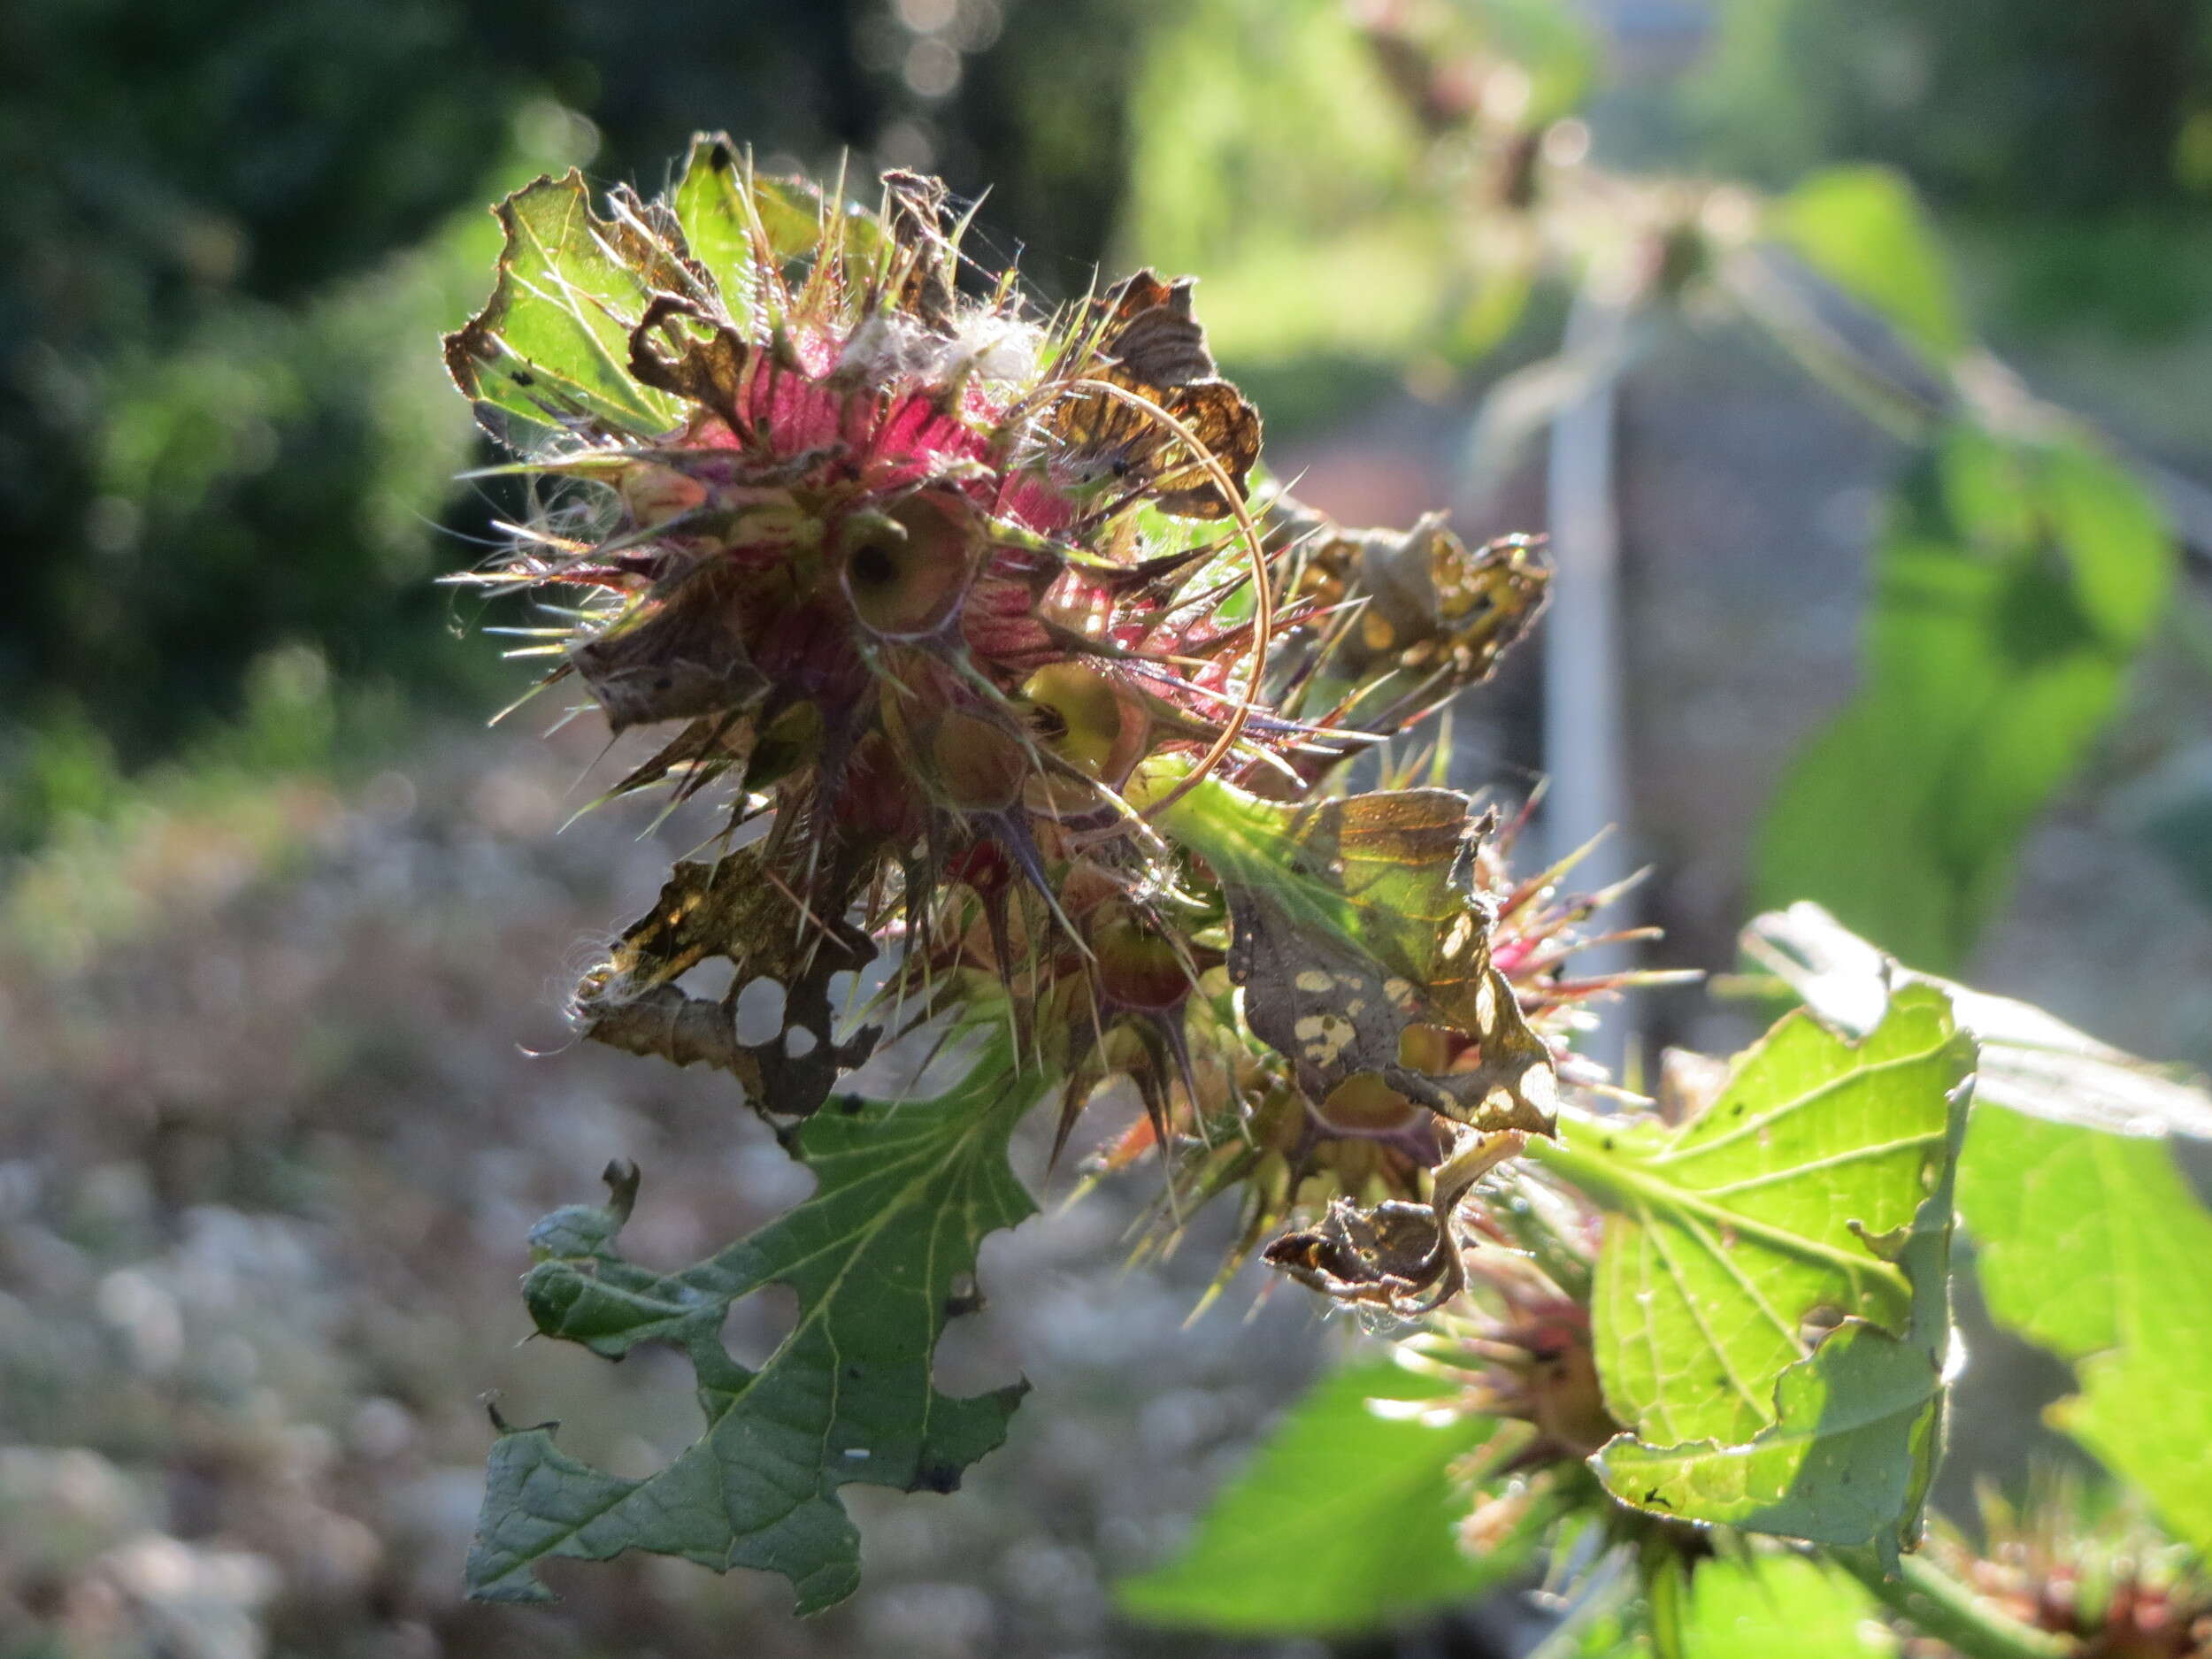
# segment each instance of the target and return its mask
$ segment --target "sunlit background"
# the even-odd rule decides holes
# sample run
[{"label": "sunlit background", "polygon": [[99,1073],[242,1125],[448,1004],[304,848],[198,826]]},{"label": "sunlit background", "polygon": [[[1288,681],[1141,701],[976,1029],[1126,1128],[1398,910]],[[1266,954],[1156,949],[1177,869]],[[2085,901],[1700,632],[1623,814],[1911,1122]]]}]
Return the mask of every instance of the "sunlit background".
[{"label": "sunlit background", "polygon": [[[1755,907],[1812,895],[1914,963],[2024,997],[2154,1058],[2212,1064],[2212,6],[2194,0],[822,0],[807,2],[15,0],[0,15],[0,153],[10,185],[0,279],[0,496],[10,578],[0,658],[0,1655],[1511,1655],[1541,1632],[1516,1603],[1424,1616],[1394,1633],[1328,1642],[1152,1630],[1115,1612],[1114,1581],[1166,1558],[1269,1418],[1352,1333],[1251,1278],[1187,1330],[1226,1217],[1179,1263],[1124,1271],[1121,1229],[1151,1191],[1110,1189],[986,1248],[993,1310],[943,1365],[968,1386],[1033,1379],[1009,1445],[948,1499],[847,1492],[864,1528],[866,1585],[852,1603],[801,1625],[782,1581],[647,1560],[549,1574],[567,1600],[532,1612],[464,1606],[459,1571],[479,1495],[487,1394],[618,1472],[653,1469],[695,1432],[685,1369],[516,1345],[526,1230],[623,1155],[647,1171],[634,1251],[672,1263],[761,1221],[795,1196],[783,1154],[715,1079],[569,1046],[558,1004],[572,969],[646,899],[698,826],[625,807],[572,818],[610,765],[591,722],[482,724],[527,682],[438,575],[477,562],[509,502],[452,478],[486,456],[436,349],[488,290],[496,196],[547,170],[658,187],[694,129],[726,128],[772,170],[931,169],[980,206],[970,250],[1019,267],[1042,307],[1141,264],[1194,274],[1217,357],[1266,415],[1272,472],[1348,522],[1401,524],[1444,506],[1467,536],[1551,529],[1560,596],[1540,639],[1455,714],[1458,781],[1517,800],[1552,779],[1542,832],[1556,851],[1617,823],[1588,872],[1655,868],[1631,908],[1668,935],[1643,960],[1728,973]],[[1724,1049],[1748,1027],[1727,985],[1646,995],[1604,1041],[1635,1077],[1671,1042]],[[2032,1404],[2055,1380],[1992,1338],[1974,1384]],[[2020,1448],[1980,1445],[1966,1411],[1953,1483],[2016,1471]],[[1935,603],[1913,574],[1932,549],[1966,573]]]}]

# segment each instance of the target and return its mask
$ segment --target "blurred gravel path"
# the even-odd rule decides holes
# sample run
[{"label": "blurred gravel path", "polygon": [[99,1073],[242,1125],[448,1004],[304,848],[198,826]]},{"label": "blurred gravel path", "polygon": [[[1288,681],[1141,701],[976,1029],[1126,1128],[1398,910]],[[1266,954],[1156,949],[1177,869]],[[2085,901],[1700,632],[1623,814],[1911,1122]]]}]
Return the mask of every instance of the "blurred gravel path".
[{"label": "blurred gravel path", "polygon": [[[0,959],[0,1653],[58,1628],[81,1655],[1007,1655],[1304,1652],[1295,1647],[1184,1644],[1116,1624],[1105,1581],[1156,1558],[1318,1360],[1330,1334],[1305,1298],[1275,1297],[1248,1320],[1256,1279],[1187,1330],[1182,1322],[1217,1263],[1228,1214],[1210,1217],[1167,1269],[1124,1271],[1121,1231],[1151,1192],[1141,1176],[988,1243],[981,1279],[991,1305],[947,1345],[947,1386],[981,1388],[1025,1371],[1035,1386],[1008,1443],[949,1498],[846,1491],[864,1532],[865,1587],[849,1605],[802,1625],[780,1579],[645,1559],[550,1573],[567,1601],[549,1612],[467,1609],[457,1588],[488,1432],[480,1395],[492,1390],[516,1420],[565,1419],[565,1444],[626,1472],[644,1473],[696,1432],[687,1367],[658,1352],[616,1368],[563,1344],[533,1343],[516,1289],[528,1225],[558,1203],[593,1199],[610,1156],[634,1157],[645,1180],[627,1241],[643,1259],[677,1263],[768,1219],[806,1187],[726,1079],[570,1043],[558,998],[592,945],[641,910],[705,822],[693,815],[637,840],[649,804],[593,812],[565,831],[594,741],[578,732],[549,747],[511,731],[461,736],[348,794],[295,791],[296,832],[264,868],[207,826],[156,826],[196,856],[163,860],[146,926],[65,974],[18,950]],[[774,1340],[772,1302],[733,1318],[728,1340],[741,1356]],[[1017,1164],[1037,1180],[1046,1148],[1030,1135]]]}]

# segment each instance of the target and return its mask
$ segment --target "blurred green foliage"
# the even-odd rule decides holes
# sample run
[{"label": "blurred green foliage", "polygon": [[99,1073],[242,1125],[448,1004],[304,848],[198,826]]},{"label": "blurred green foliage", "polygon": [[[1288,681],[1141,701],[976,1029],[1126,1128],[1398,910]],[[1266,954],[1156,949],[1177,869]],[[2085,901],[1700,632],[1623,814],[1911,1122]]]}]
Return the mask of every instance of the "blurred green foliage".
[{"label": "blurred green foliage", "polygon": [[2212,1243],[2212,1221],[2167,1142],[2159,1138],[2110,1135],[2008,1112],[1983,1112],[1973,1123],[1960,1174],[1960,1198],[1978,1240],[1978,1273],[1990,1311],[2001,1325],[2073,1362],[2081,1392],[2050,1408],[2049,1419],[2147,1497],[2170,1534],[2201,1553],[2212,1546],[2212,1392],[2206,1380],[2212,1353],[2212,1290],[2200,1269]]},{"label": "blurred green foliage", "polygon": [[[5,357],[0,392],[0,504],[31,557],[19,561],[15,605],[0,630],[0,690],[22,712],[78,706],[130,761],[237,703],[246,664],[276,643],[303,641],[349,671],[399,663],[418,672],[436,643],[433,521],[469,443],[431,365],[397,343],[434,328],[460,303],[488,236],[473,232],[475,196],[496,178],[573,150],[565,127],[517,142],[519,104],[483,96],[485,84],[520,80],[460,9],[411,4],[386,8],[33,4],[8,11],[0,57],[18,67],[0,116],[0,151],[16,180],[13,256],[0,280]],[[468,227],[441,227],[467,207]]]},{"label": "blurred green foliage", "polygon": [[1122,259],[1205,272],[1208,328],[1223,361],[1246,374],[1302,358],[1333,377],[1346,364],[1400,369],[1427,358],[1465,369],[1497,344],[1528,294],[1530,249],[1514,244],[1508,227],[1466,211],[1491,191],[1478,146],[1444,132],[1484,104],[1510,103],[1509,120],[1537,124],[1571,111],[1595,72],[1595,40],[1586,22],[1548,0],[1478,0],[1433,12],[1439,38],[1420,44],[1464,58],[1465,84],[1430,85],[1417,65],[1379,47],[1353,9],[1329,0],[1195,0],[1152,32],[1134,87],[1128,195],[1119,237]]},{"label": "blurred green foliage", "polygon": [[[1083,290],[1094,260],[1202,272],[1215,347],[1284,434],[1394,385],[1448,388],[1550,351],[1569,284],[1645,235],[1631,210],[1600,225],[1530,212],[1535,136],[1594,92],[1606,62],[1591,20],[1549,0],[1461,0],[1375,17],[1334,0],[1085,1],[680,4],[645,11],[589,0],[549,13],[508,0],[406,0],[367,12],[319,0],[280,11],[224,0],[160,8],[29,0],[0,16],[0,152],[18,180],[15,252],[0,279],[0,508],[17,545],[15,603],[0,620],[0,847],[31,845],[67,818],[113,816],[134,798],[126,780],[165,757],[230,768],[260,727],[266,685],[309,662],[335,687],[319,744],[285,751],[310,768],[377,732],[401,697],[495,707],[486,656],[451,637],[482,617],[434,585],[489,534],[504,485],[453,486],[476,442],[433,343],[477,303],[497,233],[480,204],[535,172],[575,163],[649,183],[697,126],[727,125],[773,166],[917,160],[990,197],[980,236],[1018,225],[1027,276],[1048,300]],[[1678,99],[1700,159],[1774,178],[1835,154],[1889,158],[1979,227],[1982,302],[2020,327],[2101,326],[2135,341],[2189,326],[2212,304],[2201,263],[2175,258],[2174,213],[2212,183],[2212,77],[2202,60],[2206,0],[2139,0],[2095,18],[1995,4],[1727,0]],[[2090,452],[2059,445],[2057,472],[2103,478],[2084,511],[2055,484],[1962,520],[1973,493],[1944,487],[1970,433],[1926,459],[1886,534],[1868,692],[1794,774],[1767,835],[1763,884],[1773,897],[1817,896],[1913,961],[1953,965],[2001,888],[2012,844],[2117,704],[2122,672],[2156,611],[2168,556],[2131,490]],[[1973,337],[1923,211],[1900,174],[1863,165],[1822,172],[1772,207],[1765,231],[1884,317],[1934,365],[1956,363]],[[1868,776],[1917,781],[1878,824],[1861,803]],[[1932,608],[1906,565],[1987,589]],[[2108,580],[2148,599],[2118,621],[2086,601]],[[913,53],[953,44],[952,84],[921,85]],[[1900,669],[1916,629],[1940,670]],[[2019,449],[2001,467],[2042,478],[2046,462]]]},{"label": "blurred green foliage", "polygon": [[1557,291],[1537,283],[1540,248],[1525,226],[1479,210],[1506,187],[1466,119],[1486,102],[1511,125],[1565,115],[1589,87],[1597,67],[1596,37],[1586,18],[1550,0],[1474,0],[1422,10],[1416,46],[1459,58],[1466,73],[1435,84],[1415,56],[1379,44],[1367,15],[1336,0],[1198,0],[1163,18],[1145,40],[1132,91],[1132,144],[1115,263],[1202,272],[1202,308],[1222,364],[1263,409],[1274,439],[1296,434],[1412,383],[1441,394],[1471,372],[1494,373],[1527,359],[1558,319]]},{"label": "blurred green foliage", "polygon": [[1803,1659],[1882,1659],[1898,1648],[1894,1635],[1868,1617],[1873,1610],[1870,1597],[1847,1576],[1819,1560],[1794,1556],[1757,1556],[1722,1563],[1694,1576],[1682,1649],[1707,1659],[1753,1659],[1786,1649]]},{"label": "blurred green foliage", "polygon": [[1932,364],[1947,365],[1967,347],[1969,335],[1939,250],[1911,188],[1899,175],[1885,168],[1860,166],[1828,169],[1815,175],[1774,204],[1766,220],[1770,234],[1883,318]]},{"label": "blurred green foliage", "polygon": [[[1470,1509],[1470,1485],[1456,1478],[1455,1464],[1477,1453],[1497,1428],[1493,1421],[1442,1409],[1434,1423],[1423,1420],[1424,1402],[1448,1402],[1448,1386],[1398,1367],[1385,1357],[1333,1369],[1278,1423],[1260,1452],[1218,1498],[1184,1551],[1151,1572],[1122,1581],[1116,1592],[1124,1611],[1144,1623],[1251,1634],[1326,1633],[1380,1629],[1438,1607],[1467,1601],[1529,1571],[1539,1537],[1562,1506],[1537,1502],[1478,1555],[1463,1548],[1456,1534]],[[1401,1409],[1386,1412],[1370,1405],[1376,1400]]]},{"label": "blurred green foliage", "polygon": [[1215,351],[1262,408],[1274,434],[1294,430],[1343,405],[1348,386],[1373,395],[1394,384],[1404,362],[1429,343],[1456,264],[1445,199],[1421,176],[1417,132],[1340,5],[1243,0],[1196,0],[1152,33],[1133,93],[1133,144],[1117,263],[1202,273],[1201,302]]},{"label": "blurred green foliage", "polygon": [[2204,0],[2127,0],[2100,5],[2034,5],[2003,0],[1721,0],[1712,43],[1671,107],[1690,154],[1721,173],[1778,188],[1828,161],[1847,158],[1895,166],[1987,249],[1989,326],[2002,339],[2086,325],[2137,342],[2173,336],[2203,316],[2208,300],[2200,214],[2212,188],[2212,6]]},{"label": "blurred green foliage", "polygon": [[[16,602],[0,625],[0,687],[21,732],[96,731],[127,771],[240,710],[247,667],[273,648],[311,646],[340,678],[485,695],[480,655],[453,645],[432,576],[461,562],[494,515],[494,503],[451,488],[472,440],[426,342],[468,310],[494,234],[480,206],[533,172],[584,160],[602,177],[652,177],[695,127],[727,125],[772,161],[925,160],[964,191],[994,190],[984,226],[1019,226],[1029,278],[1050,297],[1081,291],[1101,253],[1208,273],[1208,311],[1224,360],[1266,380],[1279,426],[1294,426],[1348,386],[1381,387],[1424,362],[1463,368],[1495,347],[1530,296],[1532,249],[1457,206],[1486,192],[1471,150],[1438,137],[1458,97],[1536,127],[1586,95],[1601,62],[1588,21],[1547,0],[1466,0],[1432,17],[1476,67],[1467,86],[1417,88],[1335,0],[950,4],[580,2],[549,12],[505,0],[398,0],[386,6],[28,0],[0,15],[0,154],[16,180],[12,252],[0,283],[0,510],[19,549]],[[1839,153],[1897,160],[1944,201],[1993,211],[2132,202],[2131,217],[2054,230],[2006,278],[2010,310],[2032,326],[2103,294],[2121,327],[2156,331],[2200,314],[2204,295],[2183,263],[2162,258],[2170,207],[2212,184],[2201,0],[2139,0],[2117,11],[1802,0],[1730,0],[1689,94],[1702,158],[1774,177]],[[923,23],[957,50],[950,85],[916,89]],[[24,764],[21,738],[0,746],[0,772]]]},{"label": "blurred green foliage", "polygon": [[319,0],[282,7],[218,0],[148,7],[104,0],[27,0],[0,13],[0,157],[13,180],[11,257],[0,268],[0,515],[14,542],[12,603],[0,623],[0,694],[12,715],[0,743],[0,833],[20,845],[59,807],[93,804],[102,772],[129,771],[242,714],[251,666],[274,649],[308,649],[348,687],[379,681],[480,708],[492,703],[480,651],[458,646],[441,620],[473,621],[432,583],[488,530],[498,496],[456,491],[475,440],[436,356],[436,336],[474,308],[498,238],[482,205],[539,172],[585,162],[601,177],[650,177],[699,126],[728,126],[769,161],[821,169],[845,149],[922,142],[962,189],[1000,180],[993,214],[1025,227],[1051,288],[1081,290],[1117,195],[1124,79],[1137,35],[1128,8],[1099,1],[1031,10],[1010,33],[998,0],[966,0],[947,12],[967,56],[950,90],[921,99],[903,52],[918,36],[874,0],[791,8],[758,0],[641,8],[594,0],[551,10],[501,0],[403,0],[366,8]]},{"label": "blurred green foliage", "polygon": [[1685,94],[1702,149],[1721,171],[1776,186],[1828,159],[1848,157],[1897,165],[1947,207],[2100,214],[2121,204],[2179,205],[2199,200],[2212,183],[2208,81],[2212,81],[2212,6],[2200,0],[2116,0],[2096,5],[2025,4],[2006,0],[1721,0],[1715,38]]},{"label": "blurred green foliage", "polygon": [[2147,494],[2121,469],[2078,440],[2023,444],[1961,423],[1921,457],[1895,503],[1876,554],[1875,592],[1866,624],[1864,681],[1858,697],[1797,756],[1761,829],[1756,886],[1764,906],[1811,897],[1909,962],[1937,972],[1955,972],[2009,887],[2017,847],[2053,795],[2077,772],[2096,736],[2118,710],[2126,674],[2165,605],[2174,567],[2173,546]]},{"label": "blurred green foliage", "polygon": [[[960,0],[957,84],[925,96],[909,71],[918,35],[887,0],[524,5],[518,0],[397,0],[377,4],[19,0],[0,11],[0,152],[13,182],[13,242],[0,272],[0,517],[12,538],[13,603],[0,618],[0,850],[44,839],[48,856],[12,887],[4,920],[53,964],[77,960],[173,894],[168,864],[135,881],[121,859],[150,818],[224,807],[237,841],[296,839],[284,796],[241,786],[404,731],[407,696],[488,709],[483,649],[453,645],[441,619],[465,623],[430,579],[470,559],[497,502],[452,488],[475,442],[434,343],[479,302],[497,237],[483,205],[534,173],[576,163],[652,185],[695,127],[727,127],[774,165],[918,160],[989,199],[979,235],[1019,227],[1025,273],[1048,299],[1082,291],[1095,257],[1205,273],[1202,304],[1222,356],[1282,430],[1431,365],[1463,374],[1556,333],[1533,247],[1505,218],[1464,211],[1503,189],[1470,148],[1439,139],[1336,0]],[[1961,348],[1968,311],[2018,331],[2100,327],[2131,343],[2170,338],[2212,311],[2200,204],[2212,185],[2212,4],[2165,0],[2075,8],[1980,0],[1731,0],[1686,94],[1687,160],[1778,186],[1836,158],[1894,165],[1981,249],[1973,305],[1944,292],[1909,190],[1871,168],[1827,175],[1772,227],[1940,357]],[[2093,449],[2008,444],[1962,429],[1921,457],[1886,524],[1863,697],[1801,764],[1769,830],[1765,878],[1776,898],[1814,895],[1921,966],[1955,964],[2003,887],[2016,842],[2118,704],[2125,664],[2158,618],[2171,555],[2135,488]],[[1581,13],[1543,0],[1457,0],[1449,24],[1506,78],[1492,91],[1531,124],[1574,108],[1600,63]],[[1284,1575],[1252,1525],[1201,1535],[1210,1569],[1244,1551],[1255,1594],[1233,1607],[1217,1578],[1154,1575],[1160,1607],[1202,1596],[1253,1628],[1354,1624],[1335,1599],[1372,1590],[1372,1577]],[[1708,1572],[1691,1623],[1757,1637],[1780,1589],[1809,1654],[1857,1602],[1789,1564],[1776,1585]],[[1395,1448],[1437,1432],[1371,1417],[1340,1380],[1293,1422],[1356,1413],[1356,1432]],[[1335,1502],[1325,1459],[1271,1463],[1239,1492]],[[1425,1594],[1461,1594],[1482,1574],[1431,1536],[1410,1546]],[[1399,1464],[1386,1520],[1449,1506],[1442,1471]],[[2200,796],[2170,810],[2176,843],[2202,857]],[[1395,1525],[1347,1536],[1347,1552],[1403,1539]]]}]

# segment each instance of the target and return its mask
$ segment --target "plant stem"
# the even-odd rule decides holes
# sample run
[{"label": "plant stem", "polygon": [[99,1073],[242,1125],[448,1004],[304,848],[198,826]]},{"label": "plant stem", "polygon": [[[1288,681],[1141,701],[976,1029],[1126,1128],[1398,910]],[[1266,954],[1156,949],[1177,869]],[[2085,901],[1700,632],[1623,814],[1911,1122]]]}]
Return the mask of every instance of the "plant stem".
[{"label": "plant stem", "polygon": [[1922,1557],[1904,1557],[1895,1578],[1886,1576],[1870,1551],[1838,1549],[1830,1557],[1893,1613],[1971,1659],[2063,1659],[2078,1652],[2078,1645],[2070,1639],[2031,1626],[2003,1612]]}]

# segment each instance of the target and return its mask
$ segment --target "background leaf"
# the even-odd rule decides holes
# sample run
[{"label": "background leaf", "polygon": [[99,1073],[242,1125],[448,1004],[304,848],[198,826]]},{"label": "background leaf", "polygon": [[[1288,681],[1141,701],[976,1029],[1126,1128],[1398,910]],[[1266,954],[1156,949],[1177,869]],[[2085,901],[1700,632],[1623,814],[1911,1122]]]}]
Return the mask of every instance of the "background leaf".
[{"label": "background leaf", "polygon": [[2117,1474],[2141,1488],[2170,1530],[2201,1551],[2212,1553],[2212,1223],[2161,1140],[2119,1137],[2001,1110],[1977,1113],[1961,1164],[1958,1195],[1978,1248],[1977,1266],[1985,1299],[1996,1322],[2074,1362],[2083,1393],[2052,1409],[2051,1418]]},{"label": "background leaf", "polygon": [[1973,990],[1941,979],[1914,974],[1847,929],[1816,903],[1803,902],[1754,918],[1740,935],[1746,954],[1781,979],[1824,1022],[1847,1033],[1861,1033],[1878,1024],[1893,986],[1915,978],[1933,984],[1948,996],[1958,1021],[1973,1033],[1978,1049],[1975,1102],[2108,1133],[2134,1135],[2180,1134],[2212,1140],[2212,1097],[2202,1078],[2156,1065],[2099,1041],[2031,1004]]},{"label": "background leaf", "polygon": [[[1728,1085],[1705,1110],[1673,1135],[1579,1127],[1566,1155],[1532,1148],[1609,1208],[1593,1305],[1594,1347],[1609,1409],[1631,1430],[1597,1455],[1601,1477],[1621,1501],[1670,1515],[1893,1551],[1912,1539],[1931,1468],[1948,1328],[1947,1286],[1951,1182],[1973,1051],[1940,993],[1918,986],[1898,994],[1880,1026],[1855,1046],[1801,1014],[1787,1018],[1740,1060]],[[1819,1326],[1842,1325],[1816,1347]]]},{"label": "background leaf", "polygon": [[1770,206],[1764,228],[1823,275],[1877,312],[1911,343],[1939,363],[1952,360],[1964,349],[1970,340],[1935,236],[1909,185],[1900,174],[1878,166],[1847,166],[1817,173]]},{"label": "background leaf", "polygon": [[1697,1659],[1766,1659],[1786,1652],[1796,1659],[1879,1659],[1898,1650],[1870,1595],[1847,1574],[1819,1561],[1801,1555],[1762,1554],[1735,1558],[1722,1556],[1700,1563],[1694,1573],[1683,1624],[1683,1651]]},{"label": "background leaf", "polygon": [[1784,780],[1760,831],[1756,887],[1765,906],[1812,898],[1886,949],[1930,972],[1953,973],[2006,889],[2018,843],[2118,706],[2124,673],[2161,609],[2173,571],[2173,547],[2142,488],[2109,461],[2081,444],[2016,445],[1960,426],[1928,455],[1904,489],[1878,553],[1875,602],[1867,625],[1865,682],[1857,698],[1801,753]]},{"label": "background leaf", "polygon": [[1549,1511],[1533,1512],[1503,1541],[1478,1558],[1462,1550],[1455,1532],[1471,1507],[1465,1488],[1452,1478],[1451,1464],[1480,1447],[1494,1430],[1492,1421],[1453,1411],[1433,1425],[1417,1415],[1377,1415],[1369,1400],[1418,1402],[1451,1392],[1385,1359],[1350,1364],[1323,1377],[1290,1411],[1205,1515],[1189,1545],[1173,1560],[1118,1587],[1123,1611],[1148,1622],[1240,1634],[1324,1635],[1377,1629],[1434,1607],[1472,1599],[1525,1570]]},{"label": "background leaf", "polygon": [[[533,1234],[543,1259],[526,1280],[525,1294],[540,1330],[618,1358],[642,1341],[681,1347],[695,1367],[707,1432],[665,1469],[641,1481],[613,1478],[557,1450],[549,1425],[503,1433],[492,1451],[480,1528],[466,1569],[471,1594],[495,1601],[550,1599],[532,1570],[549,1556],[605,1559],[635,1548],[713,1566],[772,1568],[792,1580],[802,1612],[818,1611],[850,1594],[858,1578],[857,1535],[834,1492],[853,1480],[911,1490],[951,1491],[965,1466],[999,1444],[1025,1383],[965,1400],[943,1396],[931,1384],[932,1353],[985,1233],[1017,1224],[1035,1208],[1005,1162],[1011,1125],[1038,1094],[996,1038],[960,1086],[933,1101],[833,1101],[793,1133],[793,1154],[819,1177],[818,1192],[762,1232],[681,1272],[659,1276],[613,1253],[627,1204],[556,1211]],[[718,1335],[730,1303],[772,1282],[791,1286],[801,1302],[796,1327],[757,1372],[734,1363]]]}]

